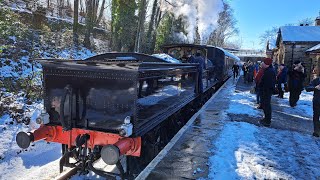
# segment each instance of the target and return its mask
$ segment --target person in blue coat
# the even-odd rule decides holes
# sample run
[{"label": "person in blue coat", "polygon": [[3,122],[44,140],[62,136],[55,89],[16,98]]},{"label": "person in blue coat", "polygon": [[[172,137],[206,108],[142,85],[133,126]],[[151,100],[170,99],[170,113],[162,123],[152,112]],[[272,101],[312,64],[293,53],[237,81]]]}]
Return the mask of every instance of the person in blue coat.
[{"label": "person in blue coat", "polygon": [[279,71],[277,75],[277,86],[279,94],[278,95],[279,98],[283,98],[284,93],[284,89],[285,85],[287,82],[287,71],[288,71],[285,65],[283,64],[282,63],[279,67]]},{"label": "person in blue coat", "polygon": [[315,79],[308,85],[310,86],[305,87],[306,91],[311,92],[309,91],[314,91],[313,98],[313,117],[314,131],[313,136],[318,137],[320,136],[320,124],[319,120],[320,112],[320,77],[319,77]]},{"label": "person in blue coat", "polygon": [[199,64],[198,68],[199,72],[198,81],[199,79],[199,88],[200,92],[203,92],[203,83],[202,79],[203,77],[203,73],[206,68],[205,60],[201,55],[200,51],[198,50],[195,57],[194,56],[193,63],[197,63]]}]

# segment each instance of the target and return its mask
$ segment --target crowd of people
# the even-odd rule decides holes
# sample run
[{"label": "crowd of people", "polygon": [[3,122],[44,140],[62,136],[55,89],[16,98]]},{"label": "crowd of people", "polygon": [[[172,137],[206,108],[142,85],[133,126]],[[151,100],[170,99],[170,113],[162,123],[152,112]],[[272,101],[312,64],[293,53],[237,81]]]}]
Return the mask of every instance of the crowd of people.
[{"label": "crowd of people", "polygon": [[247,62],[243,64],[242,69],[244,77],[244,83],[252,83],[254,80],[254,76],[255,78],[257,71],[258,73],[259,66],[258,62],[254,63],[250,61]]},{"label": "crowd of people", "polygon": [[319,119],[320,113],[320,79],[319,77],[313,80],[309,85],[305,87],[304,84],[306,76],[304,67],[301,61],[295,61],[290,69],[284,64],[279,65],[273,62],[273,60],[269,58],[264,58],[261,63],[258,62],[254,63],[249,61],[243,64],[242,68],[244,77],[244,83],[251,83],[254,79],[255,85],[255,91],[257,99],[258,108],[263,110],[264,114],[264,118],[258,122],[262,125],[268,127],[271,125],[272,114],[271,105],[271,96],[277,94],[277,98],[284,98],[284,93],[289,91],[289,105],[293,107],[297,106],[301,92],[305,89],[308,91],[314,91],[313,106],[313,117],[314,131],[313,136],[318,137],[320,136],[320,123]]}]

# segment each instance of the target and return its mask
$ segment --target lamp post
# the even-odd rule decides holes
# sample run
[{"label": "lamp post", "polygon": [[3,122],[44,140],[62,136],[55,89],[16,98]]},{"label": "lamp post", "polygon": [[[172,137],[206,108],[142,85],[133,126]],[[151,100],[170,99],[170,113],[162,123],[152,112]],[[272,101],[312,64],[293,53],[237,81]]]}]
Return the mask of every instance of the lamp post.
[{"label": "lamp post", "polygon": [[291,69],[293,65],[293,61],[294,53],[295,43],[293,41],[292,47],[292,51],[291,64]]}]

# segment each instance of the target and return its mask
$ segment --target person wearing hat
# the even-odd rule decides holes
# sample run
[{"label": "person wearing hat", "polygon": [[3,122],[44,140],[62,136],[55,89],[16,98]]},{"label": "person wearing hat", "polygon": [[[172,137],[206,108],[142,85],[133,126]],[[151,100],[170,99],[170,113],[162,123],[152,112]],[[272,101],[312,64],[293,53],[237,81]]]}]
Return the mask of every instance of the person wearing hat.
[{"label": "person wearing hat", "polygon": [[269,127],[271,123],[271,97],[274,91],[276,79],[276,75],[274,69],[272,65],[272,62],[273,60],[269,58],[266,58],[263,60],[262,67],[264,70],[263,74],[260,81],[259,85],[261,96],[261,105],[265,115],[264,119],[260,120],[259,123],[264,126]]},{"label": "person wearing hat", "polygon": [[289,76],[289,93],[290,91],[289,99],[289,103],[291,107],[295,107],[296,106],[300,96],[301,92],[303,89],[303,83],[306,76],[305,71],[304,73],[304,68],[301,63],[301,61],[295,61],[293,65],[293,66],[292,70],[288,72]]}]

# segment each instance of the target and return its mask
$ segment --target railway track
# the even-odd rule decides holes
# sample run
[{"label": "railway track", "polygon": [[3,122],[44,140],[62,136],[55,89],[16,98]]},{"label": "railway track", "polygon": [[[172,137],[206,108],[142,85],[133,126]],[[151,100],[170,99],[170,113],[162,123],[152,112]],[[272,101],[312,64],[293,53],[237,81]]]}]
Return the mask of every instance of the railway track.
[{"label": "railway track", "polygon": [[59,180],[66,180],[70,179],[70,178],[78,173],[78,168],[72,168],[69,170],[67,170],[61,174],[57,177],[54,179]]}]

